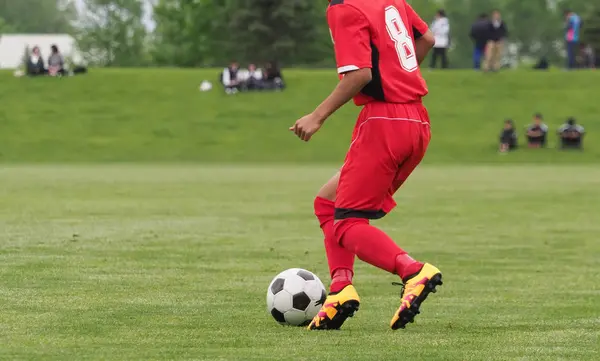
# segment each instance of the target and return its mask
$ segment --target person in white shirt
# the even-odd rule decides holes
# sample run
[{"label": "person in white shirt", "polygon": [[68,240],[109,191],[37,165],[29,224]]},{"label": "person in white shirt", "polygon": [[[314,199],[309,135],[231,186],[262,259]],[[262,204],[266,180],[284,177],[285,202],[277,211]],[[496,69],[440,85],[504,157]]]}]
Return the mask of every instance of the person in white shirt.
[{"label": "person in white shirt", "polygon": [[255,64],[249,64],[247,72],[248,79],[247,77],[246,83],[248,90],[259,90],[263,88],[263,74],[262,70],[258,69]]},{"label": "person in white shirt", "polygon": [[27,75],[32,76],[45,75],[46,73],[45,65],[43,59],[41,55],[40,48],[36,45],[32,50],[31,54],[27,60],[26,69],[27,67]]},{"label": "person in white shirt", "polygon": [[224,87],[227,94],[231,94],[239,92],[240,82],[238,75],[239,69],[239,64],[236,62],[232,62],[230,66],[224,69],[221,75],[221,81]]},{"label": "person in white shirt", "polygon": [[450,44],[450,26],[449,21],[444,10],[442,9],[437,12],[434,20],[430,28],[435,38],[435,43],[432,54],[430,68],[436,68],[438,58],[441,58],[441,66],[444,70],[449,67],[447,54]]}]

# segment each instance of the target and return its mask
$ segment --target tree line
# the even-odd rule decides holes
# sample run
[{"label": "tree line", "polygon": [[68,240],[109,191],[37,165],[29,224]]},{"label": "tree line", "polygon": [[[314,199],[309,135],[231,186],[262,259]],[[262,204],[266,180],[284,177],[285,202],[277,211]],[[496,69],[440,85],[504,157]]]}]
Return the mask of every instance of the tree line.
[{"label": "tree line", "polygon": [[[286,66],[324,67],[333,65],[332,45],[325,18],[326,1],[282,0],[83,0],[85,11],[77,11],[74,0],[0,0],[0,33],[69,33],[74,35],[85,58],[94,65],[119,67],[132,66],[176,66],[181,67],[222,66],[234,60],[242,63],[276,61]],[[436,11],[441,8],[445,9],[451,24],[451,45],[450,55],[453,67],[470,67],[472,47],[468,34],[471,24],[479,14],[496,9],[501,11],[509,29],[509,40],[518,46],[520,58],[534,58],[545,56],[555,63],[561,61],[564,31],[563,10],[567,7],[581,15],[584,21],[583,40],[592,44],[600,54],[600,3],[586,0],[409,0],[427,22],[432,20]],[[152,29],[144,20],[145,9],[152,1]]]}]

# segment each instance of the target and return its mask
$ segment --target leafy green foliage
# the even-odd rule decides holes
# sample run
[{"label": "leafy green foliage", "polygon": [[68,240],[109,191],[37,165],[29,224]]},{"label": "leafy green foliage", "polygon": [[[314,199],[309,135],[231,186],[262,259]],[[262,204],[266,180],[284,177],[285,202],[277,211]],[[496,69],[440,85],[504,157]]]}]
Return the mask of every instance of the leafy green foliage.
[{"label": "leafy green foliage", "polygon": [[584,20],[583,35],[583,40],[587,43],[589,43],[596,52],[597,56],[600,56],[600,4],[590,4],[590,5],[583,19]]},{"label": "leafy green foliage", "polygon": [[67,33],[72,30],[71,21],[75,19],[75,12],[74,7],[71,3],[55,0],[0,0],[0,32],[33,33]]},{"label": "leafy green foliage", "polygon": [[143,10],[143,0],[85,0],[85,12],[80,17],[77,35],[79,48],[85,55],[88,62],[108,66],[131,66],[144,64],[147,60],[145,54],[146,28],[142,22]]}]

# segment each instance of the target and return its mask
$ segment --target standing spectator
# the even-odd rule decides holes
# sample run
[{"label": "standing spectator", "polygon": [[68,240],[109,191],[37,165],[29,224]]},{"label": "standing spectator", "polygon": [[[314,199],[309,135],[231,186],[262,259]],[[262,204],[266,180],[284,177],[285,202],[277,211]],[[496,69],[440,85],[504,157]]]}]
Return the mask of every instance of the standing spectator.
[{"label": "standing spectator", "polygon": [[470,36],[473,41],[474,45],[473,58],[473,67],[477,70],[481,69],[481,64],[485,53],[485,49],[487,44],[489,40],[489,28],[490,22],[487,14],[481,14],[475,23],[471,26]]},{"label": "standing spectator", "polygon": [[43,58],[42,58],[40,50],[38,46],[35,46],[32,50],[31,54],[27,60],[27,75],[34,76],[45,75],[46,71]]},{"label": "standing spectator", "polygon": [[534,114],[533,123],[528,126],[526,134],[529,148],[541,148],[546,146],[548,127],[543,122],[543,117],[541,113]]},{"label": "standing spectator", "polygon": [[505,23],[502,19],[501,14],[499,10],[493,10],[492,17],[489,27],[489,40],[486,47],[485,58],[484,71],[495,71],[499,70],[505,40],[508,35],[508,31]]},{"label": "standing spectator", "polygon": [[450,28],[449,21],[444,10],[442,9],[436,13],[436,16],[431,26],[431,30],[435,39],[435,43],[431,59],[431,68],[436,68],[438,56],[441,58],[441,67],[444,69],[448,68],[448,59],[447,54],[450,43]]},{"label": "standing spectator", "polygon": [[227,94],[231,94],[239,92],[240,81],[238,76],[239,68],[239,64],[235,61],[230,64],[230,67],[225,68],[222,74],[221,80]]},{"label": "standing spectator", "polygon": [[570,10],[565,10],[564,14],[565,16],[565,35],[567,55],[567,69],[573,69],[577,67],[576,59],[579,48],[580,33],[582,25],[581,17],[575,13]]},{"label": "standing spectator", "polygon": [[571,117],[567,121],[567,122],[558,129],[558,134],[560,138],[561,144],[561,149],[583,149],[582,143],[585,132],[583,127],[577,124],[575,119]]},{"label": "standing spectator", "polygon": [[51,76],[60,76],[65,75],[64,59],[56,45],[51,45],[51,54],[48,60],[48,74]]},{"label": "standing spectator", "polygon": [[515,128],[514,123],[511,119],[507,119],[504,123],[504,127],[500,135],[500,146],[499,150],[502,154],[516,149],[518,145],[517,142],[517,134]]}]

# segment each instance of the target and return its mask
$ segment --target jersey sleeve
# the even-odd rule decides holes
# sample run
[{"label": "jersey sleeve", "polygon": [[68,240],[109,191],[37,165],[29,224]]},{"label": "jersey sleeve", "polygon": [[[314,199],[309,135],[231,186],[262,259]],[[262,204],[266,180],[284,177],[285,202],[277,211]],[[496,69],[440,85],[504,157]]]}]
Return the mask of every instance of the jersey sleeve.
[{"label": "jersey sleeve", "polygon": [[420,38],[424,34],[428,31],[429,28],[426,22],[422,20],[422,19],[410,5],[410,4],[406,3],[406,10],[409,23],[412,27],[415,40]]},{"label": "jersey sleeve", "polygon": [[371,58],[371,39],[369,22],[361,12],[353,6],[345,4],[341,4],[328,7],[327,18],[334,46],[338,73],[342,74],[351,71],[372,67]]}]

